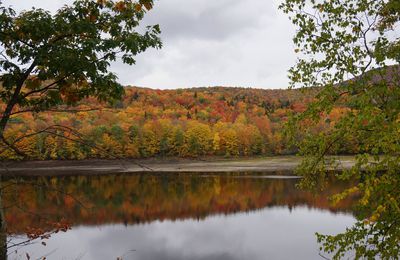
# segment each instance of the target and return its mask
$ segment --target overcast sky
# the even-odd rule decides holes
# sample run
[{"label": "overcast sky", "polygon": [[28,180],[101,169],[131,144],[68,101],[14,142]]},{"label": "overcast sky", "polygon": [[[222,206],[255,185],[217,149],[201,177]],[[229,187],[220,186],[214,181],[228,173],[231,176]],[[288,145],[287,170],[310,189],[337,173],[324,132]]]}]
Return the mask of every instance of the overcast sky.
[{"label": "overcast sky", "polygon": [[[112,71],[116,72],[122,84],[164,89],[171,88],[210,86],[233,86],[267,88],[286,88],[288,84],[287,71],[295,62],[296,57],[293,50],[292,37],[294,33],[294,28],[288,19],[278,8],[280,0],[156,0],[154,9],[148,13],[143,24],[160,24],[162,32],[161,36],[164,47],[160,50],[149,50],[137,57],[137,65],[129,66],[119,63],[113,64]],[[71,3],[71,0],[32,0],[28,1],[14,0],[4,0],[3,4],[12,6],[17,10],[29,9],[33,6],[55,11],[64,4]]]}]

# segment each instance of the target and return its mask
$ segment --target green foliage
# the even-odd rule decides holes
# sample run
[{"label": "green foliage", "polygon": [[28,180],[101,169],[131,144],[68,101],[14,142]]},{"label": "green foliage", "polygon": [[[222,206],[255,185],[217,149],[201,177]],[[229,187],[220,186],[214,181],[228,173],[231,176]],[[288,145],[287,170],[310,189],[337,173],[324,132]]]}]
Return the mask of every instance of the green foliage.
[{"label": "green foliage", "polygon": [[[322,189],[328,174],[327,169],[336,166],[325,159],[325,155],[341,152],[348,141],[353,143],[358,153],[356,165],[351,169],[338,174],[337,178],[358,180],[358,184],[341,194],[333,197],[335,202],[355,193],[360,197],[357,206],[357,223],[342,234],[332,236],[318,234],[318,240],[322,245],[321,249],[333,254],[335,260],[344,257],[347,251],[353,251],[356,258],[372,258],[397,259],[400,255],[400,193],[398,188],[400,183],[400,122],[399,49],[400,41],[394,33],[400,22],[400,6],[398,0],[318,0],[285,0],[280,7],[285,13],[290,14],[291,19],[298,29],[294,38],[297,52],[302,52],[303,56],[290,71],[292,86],[311,87],[323,87],[315,100],[305,112],[292,118],[287,130],[294,144],[300,146],[300,154],[306,157],[298,171],[304,176],[301,186],[314,189]],[[327,117],[336,106],[347,106],[347,110],[335,123],[332,127],[315,129],[323,121],[328,122]],[[295,138],[302,131],[305,139]]]},{"label": "green foliage", "polygon": [[118,140],[122,140],[124,136],[124,132],[122,128],[118,125],[116,124],[111,127],[110,132],[114,139]]}]

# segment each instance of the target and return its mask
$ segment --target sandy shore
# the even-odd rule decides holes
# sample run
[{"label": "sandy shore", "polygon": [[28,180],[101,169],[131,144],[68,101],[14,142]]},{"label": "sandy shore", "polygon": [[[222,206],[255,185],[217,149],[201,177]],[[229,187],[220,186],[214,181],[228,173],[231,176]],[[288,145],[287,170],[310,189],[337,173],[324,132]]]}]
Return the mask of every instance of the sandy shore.
[{"label": "sandy shore", "polygon": [[[5,175],[27,176],[50,175],[78,175],[83,174],[91,175],[117,173],[161,172],[168,173],[191,172],[261,172],[292,171],[301,161],[301,157],[291,156],[278,156],[276,157],[250,158],[234,158],[230,159],[218,158],[196,159],[168,158],[158,158],[135,160],[92,160],[70,161],[34,161],[12,162],[5,162],[1,163],[0,174]],[[341,156],[340,160],[342,168],[352,167],[354,160],[352,156]]]}]

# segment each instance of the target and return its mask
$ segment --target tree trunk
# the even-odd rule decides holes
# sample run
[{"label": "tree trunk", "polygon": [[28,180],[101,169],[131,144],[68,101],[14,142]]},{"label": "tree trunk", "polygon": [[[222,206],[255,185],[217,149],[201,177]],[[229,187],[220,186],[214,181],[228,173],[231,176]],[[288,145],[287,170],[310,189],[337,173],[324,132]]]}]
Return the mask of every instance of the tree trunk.
[{"label": "tree trunk", "polygon": [[14,107],[14,102],[10,101],[2,115],[0,122],[0,137],[3,138],[4,136],[4,131],[6,127],[10,117],[11,112]]},{"label": "tree trunk", "polygon": [[13,109],[19,102],[20,100],[20,94],[23,86],[25,82],[28,78],[36,66],[36,61],[33,61],[29,68],[22,74],[20,75],[19,79],[16,83],[16,87],[12,96],[8,102],[6,108],[3,113],[0,122],[0,138],[4,139],[4,131],[6,127]]},{"label": "tree trunk", "polygon": [[2,117],[0,121],[0,139],[4,144],[10,148],[18,155],[22,157],[23,157],[27,156],[19,150],[15,145],[7,141],[6,137],[4,136],[4,132],[8,122],[9,121],[11,112],[15,105],[15,103],[11,103],[11,101],[7,106],[6,110],[4,112]]},{"label": "tree trunk", "polygon": [[20,99],[20,94],[24,83],[36,65],[35,66],[35,62],[33,62],[29,68],[25,73],[21,75],[21,78],[17,83],[16,87],[12,96],[8,102],[6,108],[2,114],[2,116],[0,122],[0,140],[1,140],[8,146],[12,149],[19,155],[24,157],[25,155],[18,150],[14,145],[9,143],[6,139],[4,135],[4,133],[12,112],[15,106],[19,103]]}]

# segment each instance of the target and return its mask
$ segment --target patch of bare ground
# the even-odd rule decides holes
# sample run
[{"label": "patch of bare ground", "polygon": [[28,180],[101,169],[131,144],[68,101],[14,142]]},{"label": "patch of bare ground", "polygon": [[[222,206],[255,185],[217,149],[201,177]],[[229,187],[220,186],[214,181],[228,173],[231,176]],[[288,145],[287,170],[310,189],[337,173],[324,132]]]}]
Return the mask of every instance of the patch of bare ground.
[{"label": "patch of bare ground", "polygon": [[[1,162],[0,174],[12,176],[53,176],[76,175],[93,175],[104,174],[127,173],[152,172],[165,173],[199,173],[212,172],[216,173],[231,172],[286,172],[293,171],[300,162],[302,157],[290,156],[277,156],[273,157],[237,158],[225,158],[213,157],[189,159],[181,158],[155,158],[135,160],[131,159],[111,160],[102,160],[96,159],[90,160],[64,161],[66,160],[43,161]],[[338,158],[339,164],[342,169],[351,167],[354,163],[354,156],[342,156]]]}]

